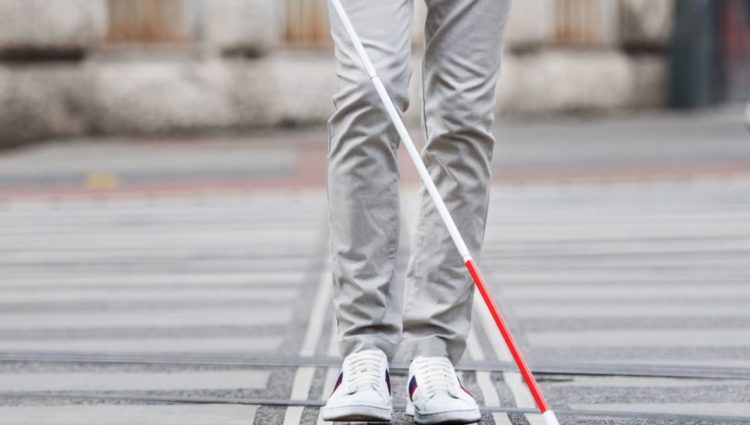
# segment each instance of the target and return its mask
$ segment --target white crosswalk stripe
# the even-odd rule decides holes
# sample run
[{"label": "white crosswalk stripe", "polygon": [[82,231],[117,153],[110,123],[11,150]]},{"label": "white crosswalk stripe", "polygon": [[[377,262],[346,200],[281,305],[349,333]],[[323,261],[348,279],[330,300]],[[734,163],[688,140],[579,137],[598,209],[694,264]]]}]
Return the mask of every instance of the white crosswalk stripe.
[{"label": "white crosswalk stripe", "polygon": [[[325,192],[205,198],[199,204],[189,199],[111,200],[104,204],[69,201],[55,208],[45,204],[18,204],[0,211],[0,353],[261,356],[267,358],[337,356],[330,314],[330,285],[320,287],[325,271]],[[532,364],[552,363],[708,366],[750,368],[750,335],[747,331],[750,272],[750,181],[643,184],[498,187],[493,194],[484,249],[480,265]],[[158,391],[267,397],[325,400],[338,374],[338,367],[298,367],[281,374],[285,382],[273,382],[274,369],[233,367],[212,371],[189,365],[167,373],[139,368],[63,369],[30,365],[0,369],[0,391]],[[540,383],[553,406],[596,410],[750,415],[750,402],[738,395],[750,389],[747,381],[652,378],[568,377]],[[300,406],[275,409],[246,406],[135,406],[128,423],[143,423],[146,414],[166,423],[183,414],[181,424],[323,422]],[[487,407],[535,407],[523,380],[513,371],[498,375],[483,371],[471,373]],[[470,336],[467,360],[511,360],[478,300],[474,326],[484,332]],[[128,416],[117,406],[32,406],[66,425],[88,408],[94,414]],[[14,425],[40,416],[24,406],[0,405],[0,418]],[[524,416],[533,425],[539,415],[491,414],[495,424],[509,424]],[[407,190],[403,207],[406,216],[413,213],[418,198]],[[191,328],[203,329],[204,336],[186,335]],[[304,291],[312,282],[317,275],[317,291]],[[299,318],[301,304],[312,316]],[[303,292],[317,297],[300,301]],[[715,397],[698,403],[706,393]]]},{"label": "white crosswalk stripe", "polygon": [[101,338],[79,339],[41,339],[37,340],[17,339],[0,339],[0,352],[11,353],[25,352],[48,353],[62,352],[83,353],[215,353],[227,352],[247,354],[254,353],[263,353],[272,354],[281,346],[283,339],[277,336],[248,336],[246,337],[225,337],[167,338],[131,338],[121,337],[114,339]]},{"label": "white crosswalk stripe", "polygon": [[183,372],[178,374],[170,373],[140,373],[136,372],[122,373],[31,373],[3,374],[0,383],[0,391],[6,392],[51,391],[141,391],[186,390],[213,390],[243,388],[263,388],[268,384],[269,372],[263,371],[224,371],[222,372]]},{"label": "white crosswalk stripe", "polygon": [[252,422],[258,406],[248,406],[217,404],[210,405],[138,405],[134,406],[102,405],[85,406],[77,405],[51,406],[0,406],[0,415],[3,419],[4,425],[29,425],[34,424],[57,425],[98,425],[105,423],[112,425],[151,425],[157,423],[161,425],[211,425],[219,423],[223,425],[245,425]]},{"label": "white crosswalk stripe", "polygon": [[301,271],[259,271],[237,272],[203,273],[186,273],[182,272],[166,273],[151,273],[136,270],[125,274],[78,273],[62,275],[55,273],[36,273],[29,275],[17,275],[3,276],[0,282],[0,290],[10,287],[22,289],[32,285],[45,285],[49,286],[60,285],[90,286],[94,288],[103,285],[120,285],[124,287],[135,285],[146,288],[162,286],[199,285],[209,288],[219,285],[231,285],[242,287],[257,285],[267,285],[300,284],[304,278],[305,273]]},{"label": "white crosswalk stripe", "polygon": [[[324,203],[319,196],[295,195],[205,199],[199,204],[165,198],[143,202],[111,200],[105,205],[71,201],[62,206],[15,204],[12,209],[0,211],[0,239],[0,353],[86,355],[234,356],[271,355],[278,353],[288,336],[278,330],[293,327],[294,306],[287,301],[296,299],[314,264],[322,260],[318,251],[323,233]],[[242,393],[266,390],[271,383],[272,369],[233,367],[210,370],[198,366],[162,367],[154,371],[120,365],[86,365],[63,368],[30,364],[17,370],[0,370],[0,392],[112,393],[143,394],[159,391],[173,394]],[[36,410],[0,404],[1,422],[12,424],[32,423],[57,424],[87,423],[85,418],[97,417],[90,423],[163,423],[200,424],[252,423],[259,406],[207,405],[185,406],[73,406],[34,406]],[[192,328],[214,333],[192,336],[185,331]]]},{"label": "white crosswalk stripe", "polygon": [[[750,367],[750,363],[736,358],[737,352],[750,353],[750,334],[733,323],[748,319],[747,302],[750,278],[750,234],[746,225],[750,222],[749,181],[736,184],[708,183],[664,185],[626,185],[517,188],[495,191],[481,266],[487,271],[496,293],[507,307],[526,350],[533,362],[613,363],[733,366]],[[750,404],[745,401],[707,409],[705,403],[679,403],[680,396],[685,400],[722,384],[699,381],[679,381],[649,378],[603,378],[576,378],[567,383],[543,383],[554,406],[556,395],[564,395],[569,408],[699,414],[750,415]],[[607,391],[613,400],[616,387],[624,394],[642,394],[650,387],[651,404],[603,401],[599,395]],[[687,320],[710,320],[710,324],[695,330],[683,325]],[[643,354],[659,349],[671,353],[658,361]],[[711,350],[720,357],[704,358],[696,349]],[[545,324],[543,330],[523,328],[525,323]],[[748,383],[740,380],[732,384],[747,389]],[[733,390],[725,389],[724,397],[732,397]],[[617,326],[598,326],[616,320]],[[668,396],[667,387],[679,395]]]},{"label": "white crosswalk stripe", "polygon": [[0,330],[7,329],[31,329],[44,328],[48,329],[146,327],[176,327],[210,325],[242,325],[246,326],[259,325],[282,324],[287,323],[291,318],[293,311],[289,308],[233,308],[218,308],[214,311],[199,309],[184,308],[176,309],[144,309],[134,308],[127,311],[105,312],[98,311],[75,313],[0,314]]}]

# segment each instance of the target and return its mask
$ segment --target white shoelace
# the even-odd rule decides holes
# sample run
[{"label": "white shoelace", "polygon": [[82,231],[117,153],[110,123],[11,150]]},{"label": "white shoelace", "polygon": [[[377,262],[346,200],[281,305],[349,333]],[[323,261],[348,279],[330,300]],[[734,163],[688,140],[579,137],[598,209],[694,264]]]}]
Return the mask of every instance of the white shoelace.
[{"label": "white shoelace", "polygon": [[382,365],[383,361],[382,355],[375,351],[364,351],[351,355],[349,362],[349,368],[350,372],[349,381],[352,388],[357,389],[372,387],[377,387],[385,378]]},{"label": "white shoelace", "polygon": [[458,382],[453,366],[449,359],[445,358],[432,358],[428,360],[424,359],[415,359],[416,372],[418,375],[419,386],[425,390],[430,398],[438,391],[445,391],[454,396],[455,396],[456,387]]}]

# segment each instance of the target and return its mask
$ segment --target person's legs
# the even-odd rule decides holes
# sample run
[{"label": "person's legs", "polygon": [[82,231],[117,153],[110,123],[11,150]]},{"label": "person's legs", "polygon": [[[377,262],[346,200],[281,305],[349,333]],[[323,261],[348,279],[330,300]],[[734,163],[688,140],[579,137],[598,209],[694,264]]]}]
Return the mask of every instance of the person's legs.
[{"label": "person's legs", "polygon": [[[339,89],[334,97],[335,111],[329,121],[328,192],[331,244],[333,263],[334,301],[341,352],[345,356],[368,349],[381,349],[391,358],[401,338],[401,318],[394,285],[395,262],[399,236],[399,208],[397,151],[399,139],[332,5],[330,9],[331,30],[335,44]],[[345,0],[344,6],[382,80],[399,108],[403,111],[407,108],[410,73],[411,33],[414,0]]]},{"label": "person's legs", "polygon": [[[472,254],[478,257],[484,235],[490,187],[490,164],[494,143],[491,127],[494,115],[495,89],[500,69],[502,48],[510,0],[427,0],[428,9],[423,77],[423,101],[427,144],[423,153],[423,158],[432,176]],[[455,364],[463,354],[470,327],[473,285],[460,257],[428,194],[422,188],[420,217],[407,273],[404,318],[405,353],[411,358],[419,356],[447,356]]]}]

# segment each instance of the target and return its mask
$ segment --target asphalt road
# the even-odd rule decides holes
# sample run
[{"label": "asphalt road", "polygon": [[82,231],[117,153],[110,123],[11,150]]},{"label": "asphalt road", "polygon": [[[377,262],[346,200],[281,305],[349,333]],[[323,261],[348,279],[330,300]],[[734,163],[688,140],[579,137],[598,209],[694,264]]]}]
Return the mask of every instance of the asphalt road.
[{"label": "asphalt road", "polygon": [[[247,135],[256,142],[214,137],[187,141],[78,141],[8,153],[0,161],[0,424],[319,424],[318,409],[337,377],[338,352],[334,343],[324,181],[321,177],[320,132]],[[724,115],[706,115],[686,121],[685,117],[511,128],[498,148],[504,159],[495,159],[500,176],[494,187],[481,267],[562,424],[750,424],[750,159],[740,131],[722,125]],[[541,424],[531,399],[483,305],[477,301],[467,354],[460,364],[464,382],[486,410],[482,424]],[[409,230],[415,228],[416,192],[408,171],[404,177],[401,271],[408,257]],[[393,372],[395,423],[410,423],[403,414],[405,365],[397,360]],[[597,134],[617,134],[612,143],[596,142]]]}]

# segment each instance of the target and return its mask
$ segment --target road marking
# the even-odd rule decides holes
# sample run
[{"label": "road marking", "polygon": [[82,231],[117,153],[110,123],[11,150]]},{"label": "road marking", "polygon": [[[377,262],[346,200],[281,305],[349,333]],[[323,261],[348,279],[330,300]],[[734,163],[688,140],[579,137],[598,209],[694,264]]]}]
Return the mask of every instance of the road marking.
[{"label": "road marking", "polygon": [[171,338],[166,336],[161,338],[75,339],[14,340],[0,339],[0,351],[7,353],[65,353],[69,352],[82,353],[227,353],[265,353],[275,352],[281,345],[284,337],[278,336],[263,337],[255,336],[250,336],[243,338],[232,337],[224,338],[211,337]]},{"label": "road marking", "polygon": [[[491,343],[497,359],[503,362],[512,362],[513,360],[509,351],[500,332],[497,328],[486,306],[477,291],[475,291],[474,298],[474,304],[477,305],[477,310],[481,325],[488,339]],[[515,400],[517,408],[530,408],[535,409],[536,405],[528,388],[525,384],[521,376],[520,372],[503,372],[503,377]],[[540,414],[526,414],[525,416],[528,422],[532,425],[544,425],[544,421]]]},{"label": "road marking", "polygon": [[[292,390],[290,395],[290,399],[295,400],[307,400],[316,369],[315,367],[300,367],[296,370],[292,385]],[[291,406],[286,408],[283,424],[286,425],[301,425],[301,418],[304,411],[304,406]]]},{"label": "road marking", "polygon": [[[319,237],[318,230],[305,232],[293,230],[281,231],[277,229],[270,229],[258,230],[230,229],[194,231],[187,227],[168,231],[151,229],[143,230],[139,233],[135,231],[123,232],[102,231],[85,235],[52,233],[46,234],[32,233],[16,235],[0,234],[0,246],[12,246],[21,249],[34,246],[47,248],[82,247],[100,246],[107,247],[127,247],[133,244],[141,246],[151,241],[150,247],[159,246],[182,246],[196,243],[196,239],[200,239],[202,243],[211,244],[233,245],[242,240],[262,246],[288,240],[293,240],[308,246],[315,243]],[[160,238],[169,242],[155,243],[151,242]]]},{"label": "road marking", "polygon": [[545,267],[547,271],[560,269],[567,270],[614,270],[639,267],[645,270],[655,269],[670,270],[678,269],[683,271],[696,270],[706,270],[710,267],[724,271],[739,273],[747,271],[747,255],[740,255],[736,254],[732,256],[727,255],[723,256],[702,257],[694,256],[654,256],[647,258],[640,258],[636,256],[624,257],[605,257],[599,258],[588,256],[565,258],[490,258],[483,259],[483,264],[490,267],[505,267],[518,270],[539,267]]},{"label": "road marking", "polygon": [[505,285],[503,289],[504,294],[516,302],[536,301],[575,301],[582,302],[590,300],[600,300],[604,299],[638,301],[670,300],[675,298],[684,299],[708,300],[719,297],[725,297],[743,300],[750,297],[750,288],[745,284],[739,284],[731,285],[718,283],[695,285],[676,285],[672,287],[645,285],[612,286],[600,285],[596,286],[571,283],[552,285],[537,285],[529,284]]},{"label": "road marking", "polygon": [[91,172],[85,175],[85,178],[83,184],[86,189],[95,190],[111,190],[119,188],[121,184],[121,180],[119,175],[117,172],[101,171],[99,172]]},{"label": "road marking", "polygon": [[745,305],[692,305],[688,307],[667,302],[642,304],[618,304],[614,302],[608,303],[575,303],[541,302],[535,303],[528,303],[513,312],[521,318],[548,319],[560,318],[573,319],[594,319],[617,318],[677,318],[681,317],[688,318],[704,317],[709,318],[743,318],[750,317],[750,309]]},{"label": "road marking", "polygon": [[[729,274],[724,271],[695,269],[688,272],[680,269],[664,270],[622,269],[614,273],[605,270],[585,269],[571,269],[549,270],[543,267],[520,270],[503,265],[494,269],[503,271],[501,277],[503,281],[513,285],[530,284],[542,284],[552,286],[571,283],[579,285],[600,285],[603,280],[611,284],[624,284],[642,286],[656,284],[677,286],[703,284],[708,282],[722,284],[745,284],[750,278],[750,272]],[[492,269],[492,267],[487,267],[483,260],[483,268]]]},{"label": "road marking", "polygon": [[224,273],[220,272],[210,273],[145,273],[136,271],[125,274],[113,274],[71,273],[67,274],[53,273],[46,275],[37,272],[32,275],[8,274],[0,275],[0,289],[9,286],[16,288],[26,285],[57,285],[96,286],[104,284],[111,285],[121,285],[154,286],[205,285],[207,289],[214,285],[226,285],[249,286],[257,284],[300,284],[305,279],[305,272],[297,271]]},{"label": "road marking", "polygon": [[[339,367],[330,367],[327,369],[323,389],[321,395],[321,400],[326,401],[333,391],[334,387],[339,375]],[[331,357],[338,357],[339,355],[336,320],[334,318],[331,323],[329,346],[326,354]],[[327,422],[323,420],[321,411],[319,410],[316,425],[322,425]]]},{"label": "road marking", "polygon": [[489,246],[482,250],[482,259],[489,255],[494,255],[514,257],[523,256],[532,256],[548,258],[587,255],[599,256],[604,255],[641,255],[645,253],[658,255],[667,253],[671,255],[684,254],[731,253],[742,253],[750,251],[750,241],[742,238],[714,238],[710,236],[706,238],[656,239],[651,238],[642,240],[565,242],[557,243],[500,243]]},{"label": "road marking", "polygon": [[261,389],[266,387],[270,375],[269,371],[255,371],[234,370],[230,371],[196,372],[182,371],[178,373],[169,372],[149,373],[128,372],[124,373],[93,372],[79,373],[68,372],[58,373],[4,373],[0,382],[0,391],[7,392],[73,391],[160,391],[183,390],[220,390],[243,389]]},{"label": "road marking", "polygon": [[[689,238],[695,236],[696,228],[683,223],[671,224],[667,222],[647,226],[643,225],[635,226],[616,226],[614,221],[598,226],[581,224],[566,226],[555,224],[536,223],[530,224],[515,223],[502,226],[502,233],[488,232],[485,241],[488,245],[505,242],[540,242],[544,241],[553,242],[569,242],[583,240],[599,241],[615,239],[628,240],[635,240],[655,238]],[[738,233],[745,234],[750,233],[750,226],[746,223],[739,224],[731,223],[709,224],[701,225],[701,232],[717,237],[732,237]],[[550,217],[551,222],[555,217]]]},{"label": "road marking", "polygon": [[138,309],[134,308],[125,312],[117,311],[105,312],[21,314],[14,313],[0,314],[0,329],[37,329],[41,328],[52,329],[92,328],[101,329],[106,328],[111,329],[125,327],[141,327],[145,328],[160,327],[211,326],[251,326],[285,324],[290,321],[293,313],[292,308],[250,308],[225,307],[205,310],[196,310],[191,308],[147,309]]},{"label": "road marking", "polygon": [[127,304],[134,303],[160,301],[168,302],[183,301],[226,301],[230,302],[243,301],[273,301],[293,299],[299,289],[290,287],[272,288],[240,288],[220,289],[207,287],[198,289],[190,288],[177,290],[158,287],[151,290],[146,289],[116,288],[103,289],[94,287],[85,290],[77,289],[26,289],[20,288],[6,289],[0,288],[0,306],[12,304],[33,303],[48,303],[63,306],[67,303],[87,303],[102,304],[105,309],[108,303]]},{"label": "road marking", "polygon": [[35,405],[31,406],[0,406],[0,416],[4,425],[32,425],[36,424],[55,425],[100,425],[105,422],[109,425],[217,425],[246,425],[253,422],[258,406],[253,406],[218,404],[206,404],[202,405],[80,405],[46,406]]},{"label": "road marking", "polygon": [[748,417],[750,420],[750,403],[724,403],[720,402],[702,403],[698,402],[682,403],[671,403],[656,402],[652,403],[611,403],[605,404],[571,403],[570,408],[576,410],[591,410],[617,412],[645,412],[665,414],[687,414],[702,415],[735,416]]},{"label": "road marking", "polygon": [[[630,349],[638,347],[666,347],[681,348],[704,347],[750,347],[750,330],[738,329],[672,329],[623,329],[593,330],[559,330],[539,332],[526,332],[526,338],[530,345],[541,348],[558,347],[595,347],[599,348],[624,347]],[[692,311],[691,306],[684,306],[686,313]]]},{"label": "road marking", "polygon": [[313,305],[302,345],[300,351],[300,356],[305,357],[310,357],[315,355],[316,348],[325,325],[325,315],[328,304],[332,298],[333,286],[331,280],[331,271],[327,266],[321,274],[317,293]]},{"label": "road marking", "polygon": [[[476,380],[484,399],[484,404],[489,407],[499,407],[501,404],[497,389],[492,381],[490,371],[475,371]],[[473,325],[467,340],[467,346],[470,358],[475,361],[484,361],[485,357],[478,340]],[[493,411],[492,416],[496,425],[513,425],[507,414]],[[475,303],[474,310],[477,311],[477,306]]]},{"label": "road marking", "polygon": [[693,388],[717,386],[744,386],[748,385],[748,380],[733,380],[723,379],[719,380],[711,379],[696,379],[692,380],[681,378],[635,377],[597,376],[575,376],[572,381],[564,382],[555,382],[554,388],[569,387],[584,387],[593,388],[597,387],[618,388]]},{"label": "road marking", "polygon": [[[325,267],[320,277],[316,295],[313,304],[304,338],[300,350],[300,357],[310,357],[315,355],[316,348],[325,325],[325,315],[328,304],[332,297],[333,286],[331,280],[331,271],[329,267]],[[292,386],[291,399],[307,399],[312,385],[312,381],[315,371],[315,367],[301,367],[296,370]],[[291,406],[286,409],[283,425],[299,425],[304,409],[302,406]]]}]

